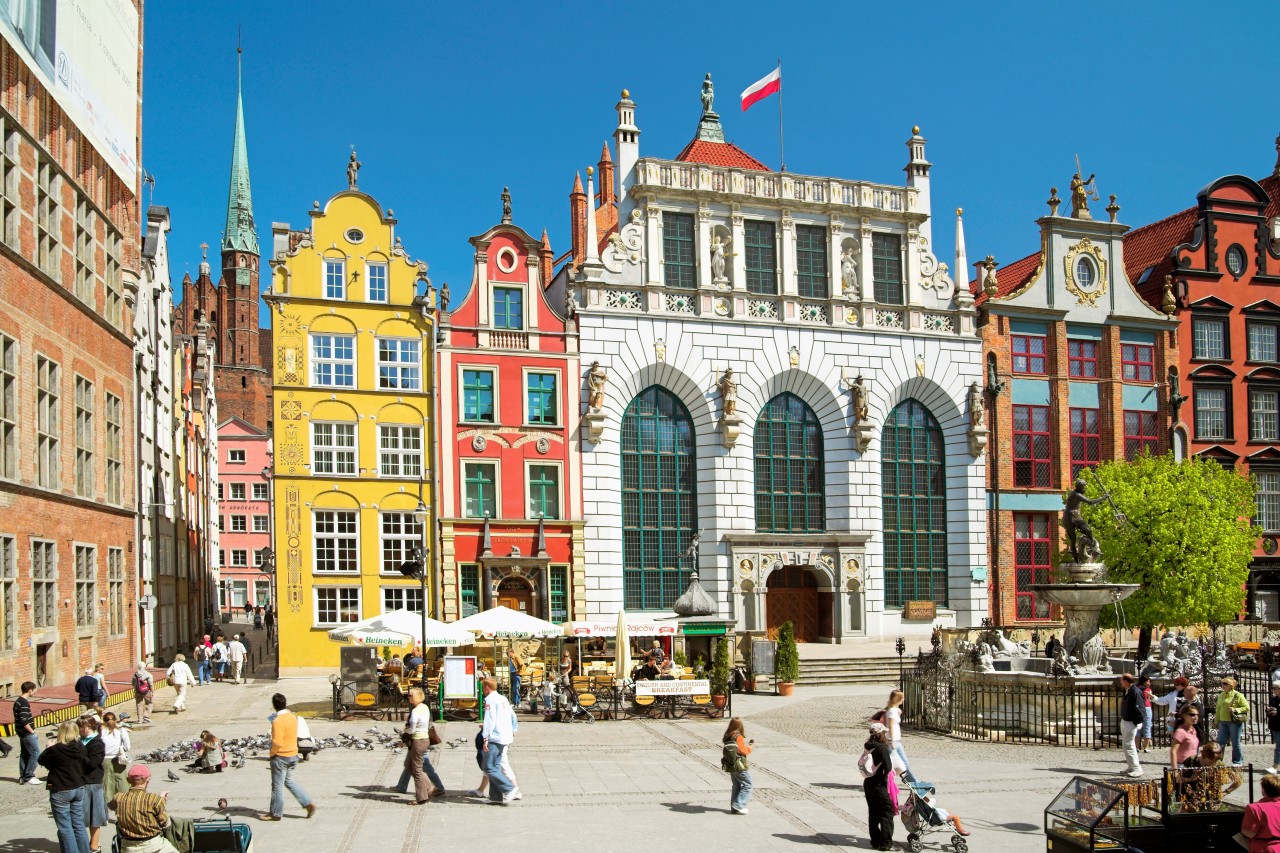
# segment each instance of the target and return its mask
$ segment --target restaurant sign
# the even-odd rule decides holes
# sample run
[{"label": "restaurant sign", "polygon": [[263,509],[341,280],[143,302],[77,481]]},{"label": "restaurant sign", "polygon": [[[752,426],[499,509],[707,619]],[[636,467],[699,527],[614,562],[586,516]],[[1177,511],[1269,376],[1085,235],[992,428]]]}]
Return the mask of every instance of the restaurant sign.
[{"label": "restaurant sign", "polygon": [[[617,622],[576,621],[569,623],[568,633],[576,637],[615,637],[617,630]],[[633,637],[666,636],[676,634],[676,628],[675,624],[661,624],[648,620],[626,621],[626,628],[628,635]]]},{"label": "restaurant sign", "polygon": [[656,697],[698,695],[710,695],[710,682],[706,679],[699,679],[685,680],[660,680],[638,681],[634,684],[636,696],[651,696]]},{"label": "restaurant sign", "polygon": [[683,625],[683,633],[687,636],[701,636],[724,635],[727,633],[727,627],[725,623],[692,623]]},{"label": "restaurant sign", "polygon": [[445,656],[443,672],[444,694],[444,699],[472,699],[476,697],[477,690],[476,681],[476,664],[477,658],[473,656]]}]

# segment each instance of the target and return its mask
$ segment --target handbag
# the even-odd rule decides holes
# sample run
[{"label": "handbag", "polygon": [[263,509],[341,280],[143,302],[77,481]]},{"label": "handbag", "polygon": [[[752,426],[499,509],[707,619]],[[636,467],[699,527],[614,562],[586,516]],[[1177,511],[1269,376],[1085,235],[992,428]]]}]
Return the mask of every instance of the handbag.
[{"label": "handbag", "polygon": [[433,724],[429,726],[429,746],[435,746],[442,743],[442,738],[436,727]]},{"label": "handbag", "polygon": [[402,744],[407,747],[412,745],[413,737],[411,733],[407,732],[401,732],[400,737]]},{"label": "handbag", "polygon": [[315,746],[314,739],[310,737],[299,737],[297,740],[297,746],[299,751],[306,750],[314,750]]},{"label": "handbag", "polygon": [[1230,712],[1231,722],[1236,723],[1243,723],[1247,721],[1248,717],[1248,709],[1232,708]]}]

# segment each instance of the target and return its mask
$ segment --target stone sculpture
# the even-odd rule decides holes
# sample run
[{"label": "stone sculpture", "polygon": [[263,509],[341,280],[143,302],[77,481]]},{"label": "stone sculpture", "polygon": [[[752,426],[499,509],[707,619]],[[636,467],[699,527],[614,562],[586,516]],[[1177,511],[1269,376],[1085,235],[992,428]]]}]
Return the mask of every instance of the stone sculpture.
[{"label": "stone sculpture", "polygon": [[982,392],[978,382],[973,382],[970,386],[967,399],[968,403],[971,426],[975,428],[983,427],[984,422],[984,409],[982,397]]},{"label": "stone sculpture", "polygon": [[860,299],[859,287],[857,275],[857,262],[854,256],[854,249],[850,246],[844,248],[841,254],[841,270],[843,295],[848,299],[855,301]]},{"label": "stone sculpture", "polygon": [[1085,495],[1085,482],[1082,478],[1076,480],[1072,489],[1067,495],[1062,523],[1067,536],[1070,550],[1076,563],[1097,563],[1101,557],[1100,547],[1090,527],[1081,514],[1081,506],[1085,504],[1094,505],[1104,502],[1107,498],[1088,499]]},{"label": "stone sculpture", "polygon": [[602,367],[598,361],[593,361],[587,375],[589,391],[589,408],[595,410],[602,408],[605,400],[605,390],[608,378],[606,370]]},{"label": "stone sculpture", "polygon": [[736,413],[736,402],[737,386],[733,378],[733,368],[728,366],[718,381],[718,385],[722,398],[723,414],[727,416]]},{"label": "stone sculpture", "polygon": [[714,87],[710,73],[707,73],[702,84],[701,97],[703,113],[708,114],[713,113]]},{"label": "stone sculpture", "polygon": [[731,238],[721,238],[718,234],[712,237],[710,249],[713,281],[725,281],[726,255],[728,247],[731,242]]},{"label": "stone sculpture", "polygon": [[447,282],[444,282],[439,293],[439,298],[440,310],[443,312],[447,312],[449,307],[450,299],[450,290]]},{"label": "stone sculpture", "polygon": [[1088,204],[1090,193],[1090,185],[1094,182],[1095,174],[1091,174],[1088,179],[1082,179],[1079,170],[1073,176],[1070,183],[1072,209],[1071,216],[1078,219],[1092,219]]},{"label": "stone sculpture", "polygon": [[350,156],[346,171],[349,186],[349,190],[358,190],[358,173],[362,164],[357,158],[357,154],[353,146]]},{"label": "stone sculpture", "polygon": [[512,219],[512,200],[509,188],[504,186],[501,196],[502,208],[502,223],[507,224],[511,223]]},{"label": "stone sculpture", "polygon": [[850,386],[855,423],[862,423],[867,421],[869,417],[869,411],[866,390],[862,374],[858,374],[854,381]]}]

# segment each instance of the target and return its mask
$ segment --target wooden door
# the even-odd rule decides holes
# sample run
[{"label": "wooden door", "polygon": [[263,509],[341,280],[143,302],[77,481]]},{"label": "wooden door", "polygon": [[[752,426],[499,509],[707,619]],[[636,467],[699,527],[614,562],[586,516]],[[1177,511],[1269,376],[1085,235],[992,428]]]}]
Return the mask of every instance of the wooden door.
[{"label": "wooden door", "polygon": [[822,597],[819,591],[816,577],[806,568],[798,566],[788,566],[776,570],[769,575],[766,599],[766,621],[768,636],[776,640],[778,628],[787,621],[792,621],[797,642],[814,642],[818,640],[822,623]]},{"label": "wooden door", "polygon": [[516,578],[506,578],[499,583],[497,591],[497,604],[528,615],[533,615],[533,598],[531,588],[526,581]]}]

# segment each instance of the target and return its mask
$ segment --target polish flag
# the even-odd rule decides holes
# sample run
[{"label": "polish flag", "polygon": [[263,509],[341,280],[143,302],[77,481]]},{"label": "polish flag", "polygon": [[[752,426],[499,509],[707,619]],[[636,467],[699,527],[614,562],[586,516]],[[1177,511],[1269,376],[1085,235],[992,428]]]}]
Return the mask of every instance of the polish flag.
[{"label": "polish flag", "polygon": [[779,66],[742,92],[741,97],[742,111],[746,111],[755,103],[771,95],[779,92],[781,87],[781,70]]}]

